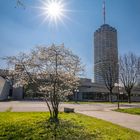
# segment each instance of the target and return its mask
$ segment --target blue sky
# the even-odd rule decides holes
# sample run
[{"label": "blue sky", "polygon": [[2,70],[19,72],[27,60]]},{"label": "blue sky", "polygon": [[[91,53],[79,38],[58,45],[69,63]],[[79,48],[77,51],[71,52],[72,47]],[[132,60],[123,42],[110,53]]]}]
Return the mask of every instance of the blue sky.
[{"label": "blue sky", "polygon": [[[43,18],[38,16],[41,12],[39,9],[33,8],[37,6],[41,6],[40,0],[22,0],[26,6],[26,9],[20,8],[15,8],[16,0],[0,0],[0,57],[7,56],[12,56],[17,54],[22,51],[23,52],[28,52],[32,48],[38,45],[46,44],[47,45],[51,45],[52,43],[59,44],[65,43],[65,47],[69,48],[76,54],[81,58],[83,63],[86,64],[86,68],[85,77],[93,78],[93,66],[94,62],[93,58],[93,34],[95,30],[103,24],[102,7],[102,0],[62,0],[67,3],[66,8],[73,11],[66,14],[72,20],[64,19],[65,26],[59,22],[57,28],[50,27],[47,22],[42,24]],[[133,52],[140,56],[140,0],[106,0],[106,22],[118,30],[118,42],[119,54],[125,54],[123,53]],[[0,61],[0,68],[4,68],[5,64]]]}]

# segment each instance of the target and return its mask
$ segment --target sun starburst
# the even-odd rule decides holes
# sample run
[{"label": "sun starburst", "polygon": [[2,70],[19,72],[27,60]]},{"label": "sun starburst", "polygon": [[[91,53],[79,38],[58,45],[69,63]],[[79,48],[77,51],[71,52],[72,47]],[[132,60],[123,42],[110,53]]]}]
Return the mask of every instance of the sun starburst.
[{"label": "sun starburst", "polygon": [[67,10],[66,9],[66,3],[62,0],[41,0],[42,6],[38,8],[40,8],[42,12],[41,16],[44,16],[43,24],[45,22],[49,22],[47,23],[51,24],[55,23],[56,26],[58,22],[63,22],[64,18],[67,18],[66,13],[67,12],[69,11]]}]

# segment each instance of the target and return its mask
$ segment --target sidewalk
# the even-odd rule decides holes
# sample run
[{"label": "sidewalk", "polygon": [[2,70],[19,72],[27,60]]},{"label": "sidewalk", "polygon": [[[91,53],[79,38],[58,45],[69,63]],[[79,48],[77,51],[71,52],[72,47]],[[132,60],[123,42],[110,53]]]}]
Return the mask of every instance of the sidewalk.
[{"label": "sidewalk", "polygon": [[109,110],[104,110],[106,111],[77,111],[77,113],[79,113],[89,116],[98,118],[104,120],[111,122],[115,124],[117,124],[121,126],[135,130],[140,132],[140,116],[136,115],[132,115],[130,114],[117,112]]}]

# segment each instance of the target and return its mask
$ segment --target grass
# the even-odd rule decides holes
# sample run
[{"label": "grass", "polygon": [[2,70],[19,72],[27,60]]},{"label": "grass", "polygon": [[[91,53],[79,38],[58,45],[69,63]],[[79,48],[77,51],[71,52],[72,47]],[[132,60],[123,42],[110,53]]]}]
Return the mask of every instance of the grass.
[{"label": "grass", "polygon": [[125,109],[117,109],[114,111],[120,112],[127,113],[131,114],[140,115],[140,108],[129,108]]},{"label": "grass", "polygon": [[7,112],[2,112],[4,113],[0,113],[0,119],[1,117],[0,126],[0,140],[133,140],[139,140],[140,138],[140,133],[126,128],[124,128],[102,120],[78,114],[73,113],[69,114],[60,113],[59,115],[60,119],[60,123],[61,124],[57,125],[52,124],[47,121],[49,114],[44,112],[40,113],[39,112],[33,113],[27,113]]}]

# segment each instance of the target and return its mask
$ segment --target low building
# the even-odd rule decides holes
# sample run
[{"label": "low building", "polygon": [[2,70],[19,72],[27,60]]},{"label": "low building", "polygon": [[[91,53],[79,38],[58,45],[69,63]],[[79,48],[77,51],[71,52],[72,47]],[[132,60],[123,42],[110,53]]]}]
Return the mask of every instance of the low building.
[{"label": "low building", "polygon": [[14,86],[11,81],[8,79],[7,80],[7,76],[9,76],[9,72],[8,70],[4,70],[0,69],[0,100],[6,100],[10,97],[12,99],[16,99],[20,100],[18,99],[23,99],[23,87],[21,87],[15,84]]},{"label": "low building", "polygon": [[[109,90],[103,85],[97,83],[93,83],[91,79],[81,78],[80,82],[80,86],[79,87],[78,92],[76,92],[74,93],[73,100],[78,101],[108,101],[109,99]],[[115,87],[113,91],[112,99],[113,101],[117,101],[118,92],[120,94],[119,97],[120,95],[120,100],[125,101],[129,100],[128,99],[127,93],[125,92],[124,88],[120,90],[119,91],[118,87]],[[132,92],[131,100],[134,101],[140,101],[140,87],[138,86],[134,88]]]},{"label": "low building", "polygon": [[8,99],[8,97],[10,93],[10,85],[9,81],[0,76],[0,100],[4,100]]}]

